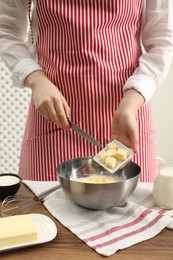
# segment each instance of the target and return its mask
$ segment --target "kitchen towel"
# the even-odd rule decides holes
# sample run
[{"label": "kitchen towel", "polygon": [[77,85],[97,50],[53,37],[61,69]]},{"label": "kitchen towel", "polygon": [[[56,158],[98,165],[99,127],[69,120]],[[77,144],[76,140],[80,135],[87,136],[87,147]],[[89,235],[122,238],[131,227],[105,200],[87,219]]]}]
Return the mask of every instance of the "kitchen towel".
[{"label": "kitchen towel", "polygon": [[[148,239],[152,238],[162,231],[165,227],[173,229],[173,210],[167,210],[158,208],[154,204],[152,196],[152,191],[153,183],[139,183],[133,194],[129,198],[125,207],[115,207],[105,210],[91,210],[80,207],[67,198],[62,189],[57,190],[47,197],[43,203],[50,213],[75,235],[98,253],[105,256],[110,256],[120,250],[124,249]],[[46,182],[24,181],[24,182],[36,195],[58,184],[55,182]]]}]

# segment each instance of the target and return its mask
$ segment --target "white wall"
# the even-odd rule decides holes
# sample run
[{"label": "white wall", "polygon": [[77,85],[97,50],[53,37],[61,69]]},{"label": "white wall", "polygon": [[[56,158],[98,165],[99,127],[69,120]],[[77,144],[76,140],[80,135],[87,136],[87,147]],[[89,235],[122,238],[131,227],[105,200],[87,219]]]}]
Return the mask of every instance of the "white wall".
[{"label": "white wall", "polygon": [[0,173],[7,172],[18,173],[18,168],[20,152],[21,143],[25,124],[27,113],[30,97],[30,93],[29,89],[22,89],[12,86],[11,74],[0,57]]},{"label": "white wall", "polygon": [[165,83],[164,84],[155,94],[152,100],[154,121],[156,130],[157,139],[158,151],[158,155],[161,156],[172,157],[173,159],[173,62],[168,75],[168,76]]}]

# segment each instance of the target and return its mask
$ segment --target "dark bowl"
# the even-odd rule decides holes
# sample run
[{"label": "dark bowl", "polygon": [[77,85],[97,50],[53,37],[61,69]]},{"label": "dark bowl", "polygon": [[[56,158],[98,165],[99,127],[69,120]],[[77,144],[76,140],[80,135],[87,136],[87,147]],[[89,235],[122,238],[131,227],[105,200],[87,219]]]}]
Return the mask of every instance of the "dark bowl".
[{"label": "dark bowl", "polygon": [[[2,173],[1,175],[0,173],[0,178],[2,178],[3,176],[3,180],[5,175],[6,176],[8,176],[8,180],[6,184],[4,182],[3,186],[1,180],[0,181],[0,199],[4,199],[9,196],[14,196],[18,191],[20,187],[22,182],[22,178],[17,174],[9,173]],[[11,182],[8,181],[10,181],[10,177],[12,177],[11,180]],[[16,182],[15,180],[16,177]]]}]

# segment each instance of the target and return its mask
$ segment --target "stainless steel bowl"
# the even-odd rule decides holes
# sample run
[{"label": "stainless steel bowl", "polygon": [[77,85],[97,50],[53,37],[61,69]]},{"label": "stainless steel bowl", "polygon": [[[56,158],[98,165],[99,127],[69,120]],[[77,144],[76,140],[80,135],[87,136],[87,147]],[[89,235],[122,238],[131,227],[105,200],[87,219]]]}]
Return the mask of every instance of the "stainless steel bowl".
[{"label": "stainless steel bowl", "polygon": [[[107,171],[90,157],[82,157],[67,161],[66,161],[57,167],[57,171],[58,177],[64,191],[68,196],[73,201],[80,206],[92,209],[106,209],[114,206],[118,206],[124,202],[132,194],[136,187],[138,182],[141,170],[139,166],[133,162],[129,162],[125,167],[115,173],[111,174]],[[86,177],[94,175],[100,175],[113,176],[118,178],[118,182],[112,183],[99,184],[91,183],[84,183],[75,180],[82,177]]]}]

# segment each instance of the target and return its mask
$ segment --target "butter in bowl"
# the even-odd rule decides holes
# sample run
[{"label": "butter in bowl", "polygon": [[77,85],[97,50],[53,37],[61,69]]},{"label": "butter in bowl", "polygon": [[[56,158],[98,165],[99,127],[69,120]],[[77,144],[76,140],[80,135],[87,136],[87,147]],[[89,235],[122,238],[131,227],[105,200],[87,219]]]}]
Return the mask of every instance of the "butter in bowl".
[{"label": "butter in bowl", "polygon": [[113,140],[113,141],[109,143],[97,154],[93,157],[93,159],[108,171],[111,173],[113,173],[117,171],[123,167],[130,161],[134,154],[134,152],[130,149],[117,140]]}]

